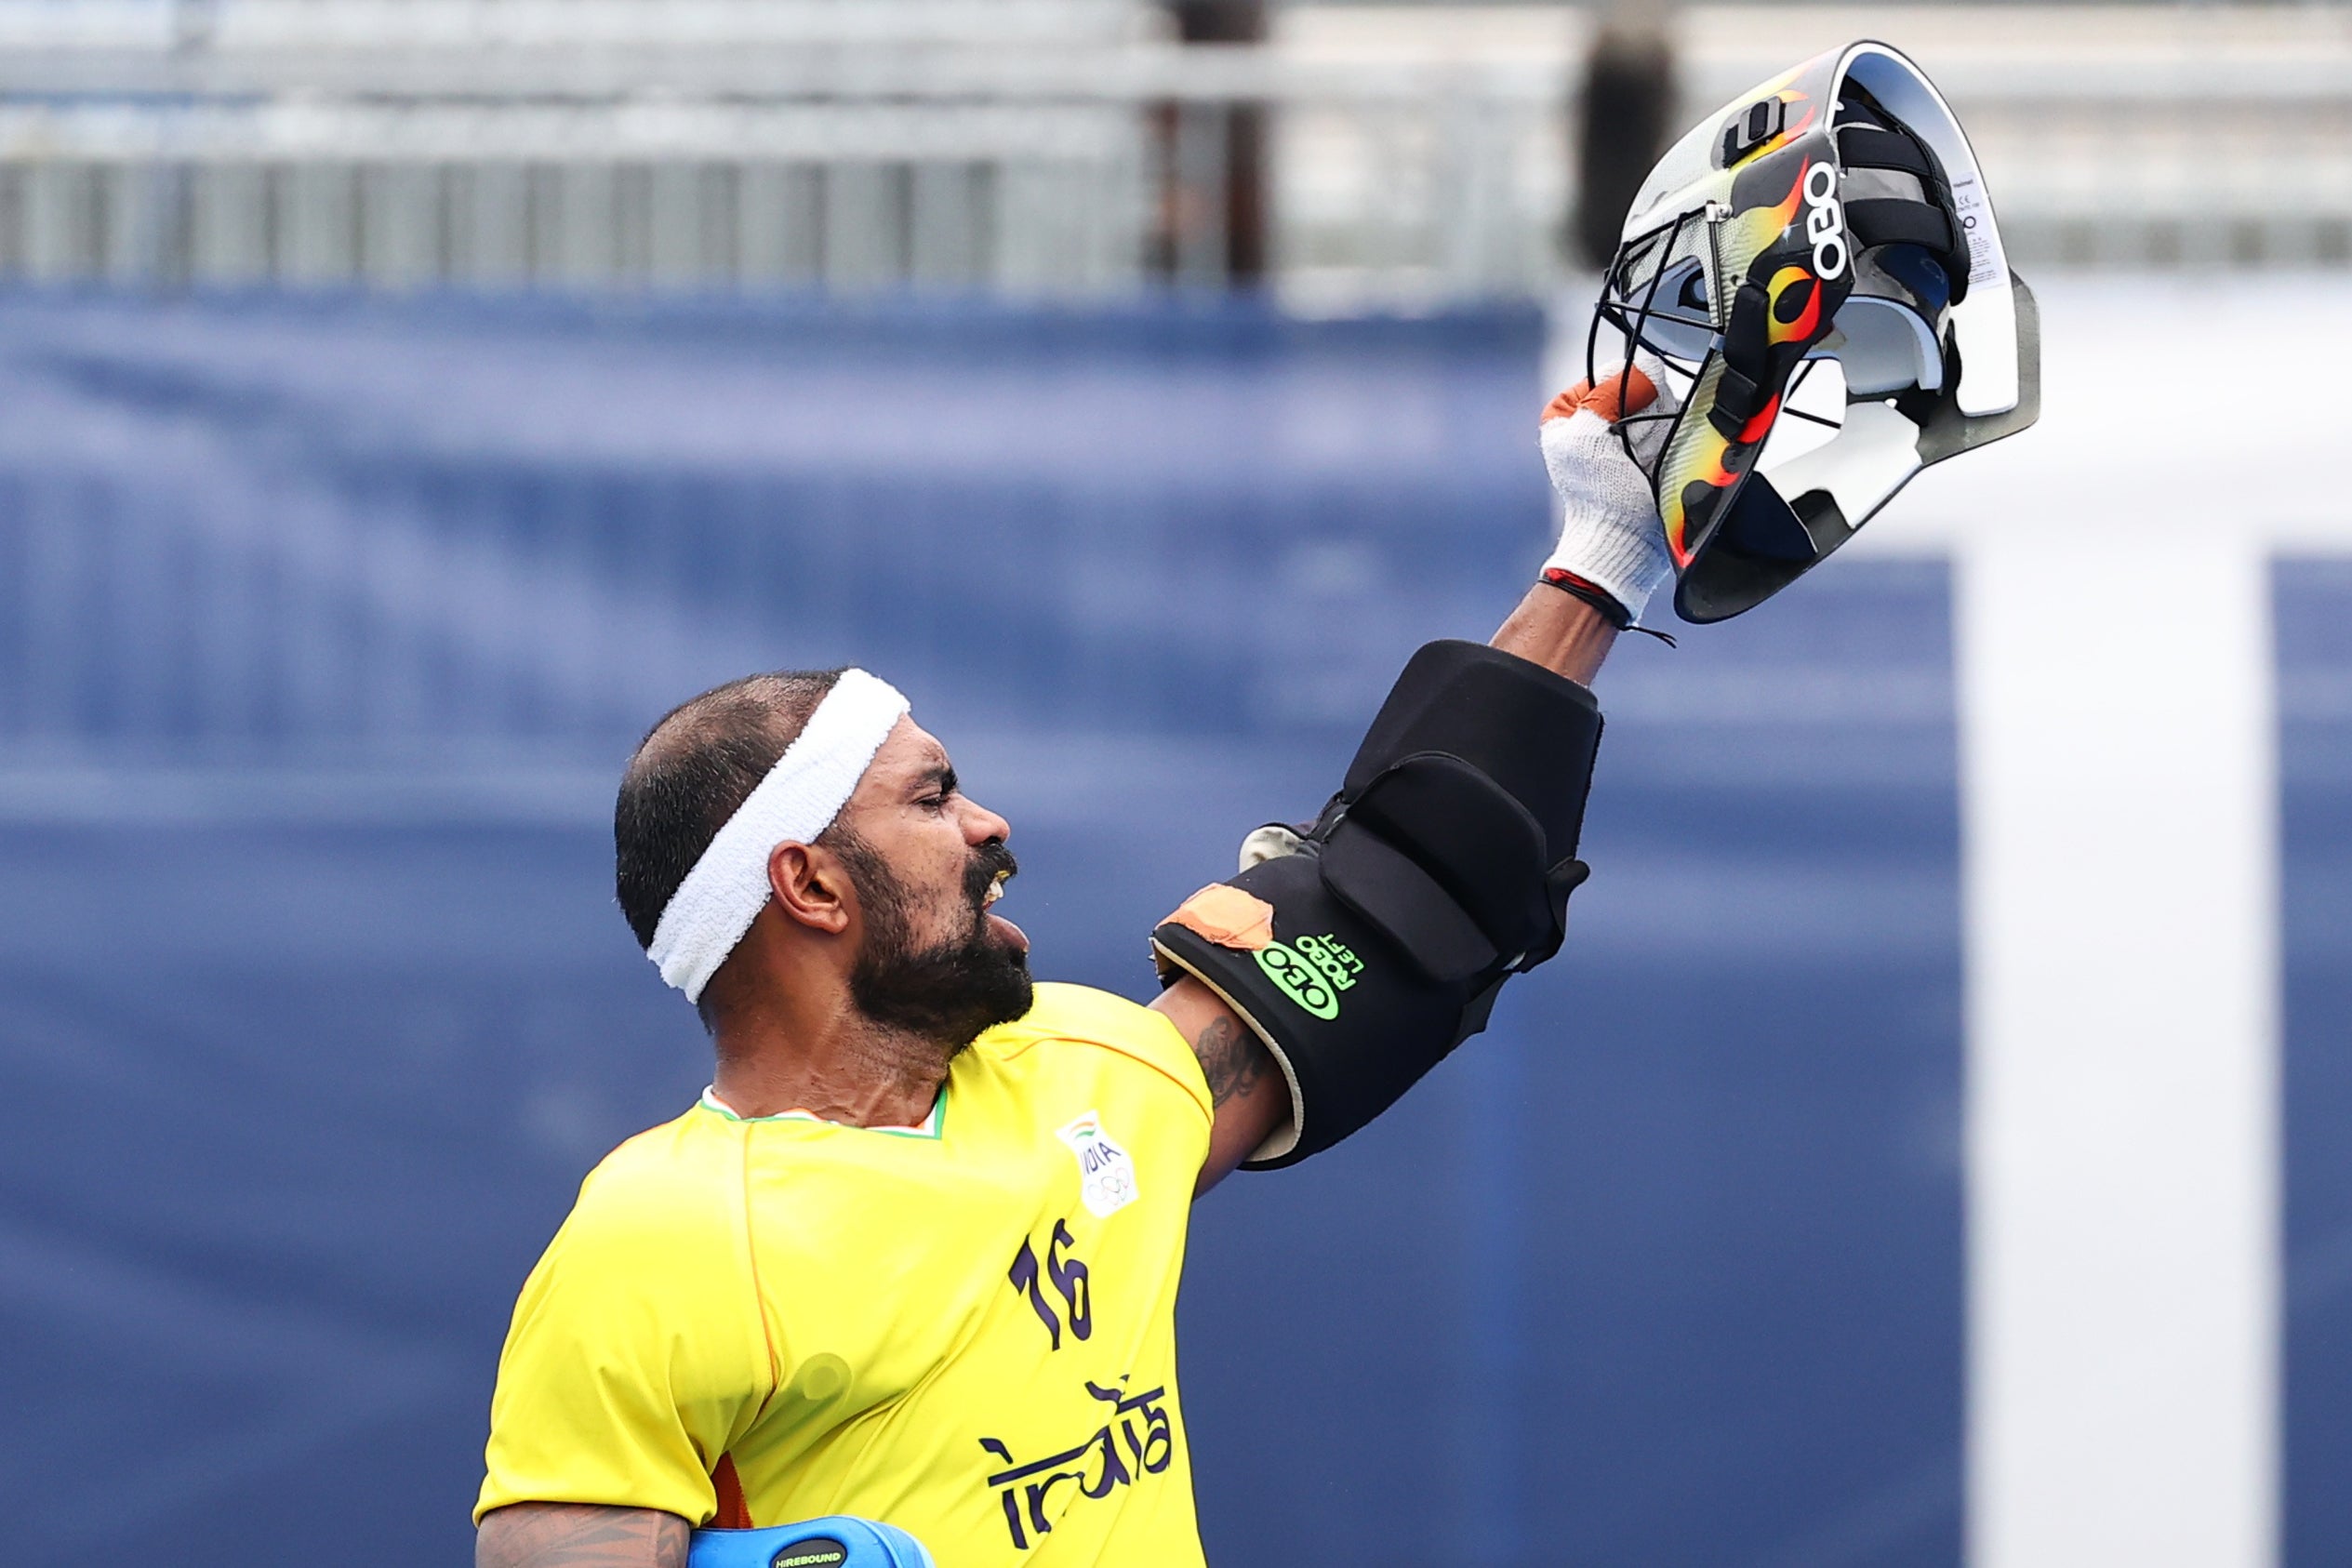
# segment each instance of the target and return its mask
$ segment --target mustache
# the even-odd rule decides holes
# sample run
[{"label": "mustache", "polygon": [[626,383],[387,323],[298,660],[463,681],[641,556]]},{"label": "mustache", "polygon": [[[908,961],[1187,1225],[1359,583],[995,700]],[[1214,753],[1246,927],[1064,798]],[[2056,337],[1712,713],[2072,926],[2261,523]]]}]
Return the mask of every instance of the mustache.
[{"label": "mustache", "polygon": [[989,888],[1001,874],[1010,877],[1018,873],[1018,862],[1001,839],[990,839],[973,852],[964,874],[964,885],[967,897],[976,910],[980,908]]}]

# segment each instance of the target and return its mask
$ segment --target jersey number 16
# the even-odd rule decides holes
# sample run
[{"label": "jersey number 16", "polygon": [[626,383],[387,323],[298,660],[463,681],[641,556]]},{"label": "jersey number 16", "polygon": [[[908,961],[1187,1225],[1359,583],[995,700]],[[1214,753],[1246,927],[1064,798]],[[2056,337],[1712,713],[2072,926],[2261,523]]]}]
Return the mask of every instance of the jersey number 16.
[{"label": "jersey number 16", "polygon": [[[1066,1253],[1076,1244],[1064,1221],[1057,1219],[1051,1233],[1043,1270],[1067,1308],[1067,1326],[1075,1339],[1086,1340],[1091,1335],[1091,1298],[1088,1269],[1083,1262]],[[1060,1349],[1064,1322],[1048,1301],[1042,1287],[1040,1261],[1030,1241],[1025,1238],[1008,1271],[1009,1283],[1017,1291],[1026,1293],[1030,1306],[1049,1334],[1052,1350]]]}]

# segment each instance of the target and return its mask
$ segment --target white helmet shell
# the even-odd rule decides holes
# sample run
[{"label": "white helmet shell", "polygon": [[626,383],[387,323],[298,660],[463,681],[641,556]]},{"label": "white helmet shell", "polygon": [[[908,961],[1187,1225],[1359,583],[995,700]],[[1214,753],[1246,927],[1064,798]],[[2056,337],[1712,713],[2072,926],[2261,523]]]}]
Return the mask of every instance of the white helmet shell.
[{"label": "white helmet shell", "polygon": [[[1678,614],[1694,622],[1728,618],[1775,592],[1849,538],[1922,467],[2030,425],[2039,414],[2039,333],[2032,296],[2010,271],[1978,163],[1947,103],[1913,62],[1886,45],[1865,40],[1805,61],[1712,114],[1668,150],[1636,196],[1594,317],[1587,373],[1600,361],[1604,325],[1626,337],[1624,363],[1638,345],[1690,381],[1652,476],[1676,570]],[[1845,406],[1831,439],[1803,454],[1764,461],[1767,439],[1812,365],[1835,359],[1843,376]]]}]

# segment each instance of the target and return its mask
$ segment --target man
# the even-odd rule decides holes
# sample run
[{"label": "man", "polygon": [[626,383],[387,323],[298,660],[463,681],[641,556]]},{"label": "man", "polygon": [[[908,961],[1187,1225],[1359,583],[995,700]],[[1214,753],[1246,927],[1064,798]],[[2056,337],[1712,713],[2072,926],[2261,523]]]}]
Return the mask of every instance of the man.
[{"label": "man", "polygon": [[628,1141],[599,1166],[522,1293],[501,1363],[477,1520],[479,1568],[684,1563],[691,1532],[852,1514],[904,1528],[951,1568],[1008,1564],[1194,1567],[1202,1561],[1175,1368],[1173,1315],[1190,1200],[1243,1163],[1292,1163],[1367,1123],[1482,1022],[1501,982],[1558,948],[1599,717],[1585,686],[1669,567],[1646,482],[1607,423],[1658,394],[1640,370],[1572,390],[1545,411],[1544,445],[1568,519],[1546,574],[1487,645],[1432,644],[1406,670],[1333,804],[1310,831],[1260,830],[1242,874],[1198,893],[1153,934],[1166,988],[1148,1007],[1091,990],[1030,983],[1025,936],[992,908],[1016,869],[1009,823],[964,793],[946,751],[884,684],[859,671],[751,676],[696,698],[658,723],[628,765],[616,814],[621,909],[666,978],[694,1000],[716,1046],[712,1085],[686,1115]]}]

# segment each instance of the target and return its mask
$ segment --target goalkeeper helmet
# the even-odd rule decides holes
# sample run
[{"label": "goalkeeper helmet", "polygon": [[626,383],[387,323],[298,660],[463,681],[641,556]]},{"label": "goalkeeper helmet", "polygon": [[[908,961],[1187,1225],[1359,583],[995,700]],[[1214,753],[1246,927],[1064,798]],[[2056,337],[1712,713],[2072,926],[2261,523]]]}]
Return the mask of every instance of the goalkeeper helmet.
[{"label": "goalkeeper helmet", "polygon": [[[1648,464],[1677,577],[1676,611],[1688,621],[1720,621],[1761,603],[1851,537],[1921,468],[2029,426],[2039,415],[2039,327],[2032,294],[2009,270],[1979,166],[1952,111],[1915,64],[1889,47],[1867,40],[1808,60],[1710,116],[1668,151],[1636,195],[1587,339],[1588,377],[1645,351],[1665,362],[1682,393],[1666,440]],[[1786,419],[1816,428],[1802,451]],[[1839,376],[1814,378],[1827,361]]]}]

